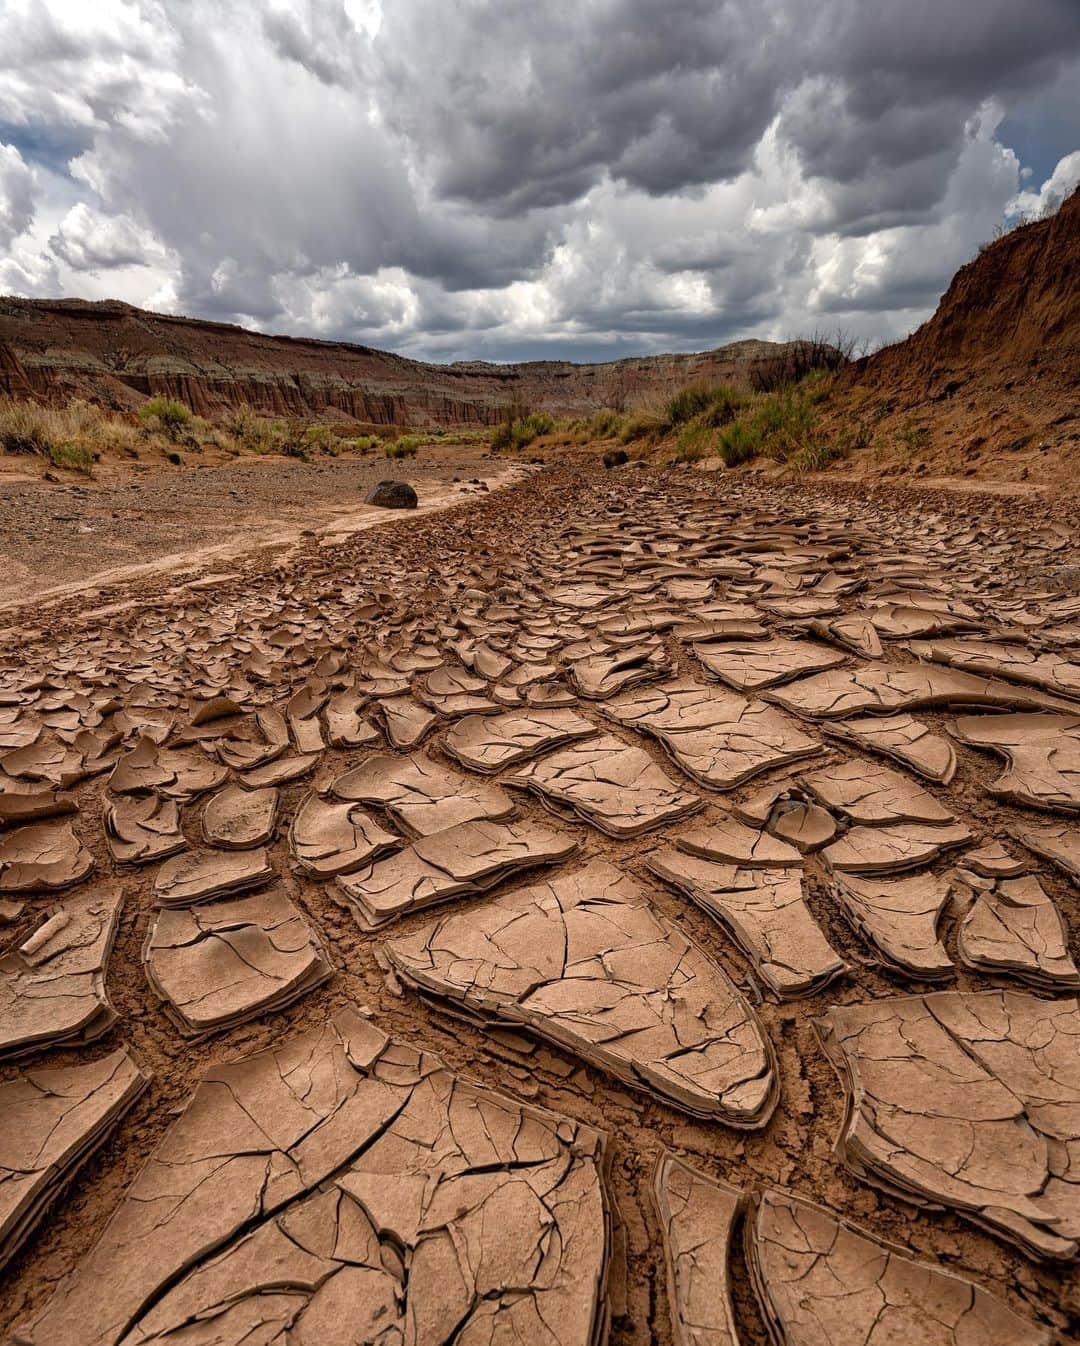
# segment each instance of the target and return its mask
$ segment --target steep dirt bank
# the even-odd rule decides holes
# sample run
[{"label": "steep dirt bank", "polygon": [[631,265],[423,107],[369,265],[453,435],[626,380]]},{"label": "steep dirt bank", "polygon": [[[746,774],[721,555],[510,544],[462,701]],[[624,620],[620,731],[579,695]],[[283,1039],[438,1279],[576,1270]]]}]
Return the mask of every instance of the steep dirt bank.
[{"label": "steep dirt bank", "polygon": [[861,421],[873,436],[881,465],[899,467],[923,462],[927,471],[1001,475],[1014,479],[1052,480],[1080,470],[1080,192],[1075,192],[1053,217],[1023,226],[991,244],[956,274],[932,318],[904,341],[857,362],[843,372],[830,402],[830,416],[837,422]]},{"label": "steep dirt bank", "polygon": [[147,396],[162,395],[179,399],[209,419],[243,407],[269,416],[347,418],[369,426],[406,425],[419,428],[495,424],[511,402],[560,415],[576,415],[672,392],[694,380],[745,382],[754,367],[777,353],[776,344],[746,340],[700,354],[666,355],[585,365],[550,361],[497,365],[479,362],[434,366],[358,345],[259,334],[234,326],[150,313],[119,302],[39,301],[0,298],[0,391],[18,395],[29,389],[52,400],[78,396],[118,409],[136,409]]}]

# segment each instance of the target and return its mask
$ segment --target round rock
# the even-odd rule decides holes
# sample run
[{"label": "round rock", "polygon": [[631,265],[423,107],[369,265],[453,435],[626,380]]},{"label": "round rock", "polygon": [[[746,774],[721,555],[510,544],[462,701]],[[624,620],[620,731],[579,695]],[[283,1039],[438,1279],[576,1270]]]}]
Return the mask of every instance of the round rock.
[{"label": "round rock", "polygon": [[417,508],[418,498],[413,486],[405,482],[390,480],[385,480],[378,483],[367,498],[366,503],[387,508]]}]

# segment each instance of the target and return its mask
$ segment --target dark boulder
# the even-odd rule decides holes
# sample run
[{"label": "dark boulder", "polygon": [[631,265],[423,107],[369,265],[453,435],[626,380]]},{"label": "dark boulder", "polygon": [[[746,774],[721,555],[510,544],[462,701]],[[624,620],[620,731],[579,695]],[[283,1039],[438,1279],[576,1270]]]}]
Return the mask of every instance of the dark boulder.
[{"label": "dark boulder", "polygon": [[366,503],[387,508],[410,509],[417,507],[418,499],[416,492],[410,484],[402,481],[385,480],[378,483],[368,496]]}]

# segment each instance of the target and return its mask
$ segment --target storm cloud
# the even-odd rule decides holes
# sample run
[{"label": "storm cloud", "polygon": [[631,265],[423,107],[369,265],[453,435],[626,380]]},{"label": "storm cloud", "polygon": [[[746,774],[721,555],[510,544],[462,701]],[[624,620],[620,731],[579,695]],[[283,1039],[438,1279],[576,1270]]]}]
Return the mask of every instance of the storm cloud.
[{"label": "storm cloud", "polygon": [[1063,91],[1080,86],[1080,6],[1069,0],[911,0],[903,6],[848,0],[582,0],[573,6],[529,0],[148,0],[0,0],[0,291],[109,297],[261,328],[356,340],[433,358],[593,357],[709,346],[741,336],[779,337],[837,327],[870,340],[893,339],[924,319],[954,271],[1011,215],[1051,210],[1080,178],[1080,110]]}]

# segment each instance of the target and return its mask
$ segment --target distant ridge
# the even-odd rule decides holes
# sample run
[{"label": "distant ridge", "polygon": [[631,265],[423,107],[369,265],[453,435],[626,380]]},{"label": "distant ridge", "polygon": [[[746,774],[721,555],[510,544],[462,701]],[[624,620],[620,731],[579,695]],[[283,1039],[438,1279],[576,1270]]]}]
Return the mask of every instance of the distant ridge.
[{"label": "distant ridge", "polygon": [[369,426],[400,425],[420,428],[495,424],[512,403],[561,415],[585,414],[605,405],[624,406],[666,396],[693,380],[746,382],[754,369],[784,348],[772,342],[742,341],[699,354],[662,355],[588,364],[542,361],[502,365],[474,361],[438,366],[365,346],[300,337],[262,335],[228,324],[153,313],[116,301],[0,299],[0,391],[55,400],[78,396],[118,410],[135,410],[147,397],[161,395],[181,400],[199,414],[214,419],[244,407],[269,416],[339,418]]}]

